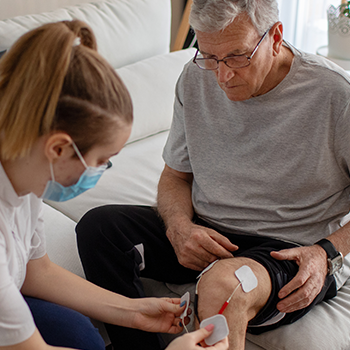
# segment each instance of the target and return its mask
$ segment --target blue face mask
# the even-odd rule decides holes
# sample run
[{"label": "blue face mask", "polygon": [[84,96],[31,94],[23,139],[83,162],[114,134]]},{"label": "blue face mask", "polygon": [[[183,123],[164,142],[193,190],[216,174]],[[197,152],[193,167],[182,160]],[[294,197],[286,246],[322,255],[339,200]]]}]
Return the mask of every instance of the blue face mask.
[{"label": "blue face mask", "polygon": [[89,189],[94,187],[107,167],[107,163],[99,167],[92,167],[88,166],[74,142],[73,141],[72,145],[79,158],[85,167],[86,168],[84,172],[81,176],[76,184],[66,187],[55,181],[52,163],[50,163],[50,168],[52,180],[48,181],[45,189],[41,197],[43,199],[55,201],[60,202],[66,201],[75,197]]}]

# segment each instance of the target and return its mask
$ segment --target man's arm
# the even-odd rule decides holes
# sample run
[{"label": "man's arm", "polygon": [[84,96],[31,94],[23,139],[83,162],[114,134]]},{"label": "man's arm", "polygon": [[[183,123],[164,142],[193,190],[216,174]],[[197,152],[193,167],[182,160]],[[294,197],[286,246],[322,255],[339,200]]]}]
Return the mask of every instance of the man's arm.
[{"label": "man's arm", "polygon": [[[279,298],[284,299],[277,304],[277,308],[282,312],[292,312],[299,309],[307,307],[315,298],[322,289],[327,273],[327,255],[324,249],[320,246],[316,244],[311,246],[284,250],[277,252],[272,252],[271,255],[275,258],[281,260],[295,260],[299,267],[299,272],[291,281],[280,290],[279,294]],[[337,250],[345,256],[350,252],[350,223],[348,223],[326,238],[331,241]]]},{"label": "man's arm", "polygon": [[183,266],[196,270],[201,271],[212,262],[219,259],[232,257],[231,251],[235,251],[238,247],[234,245],[225,237],[214,230],[193,224],[192,220],[194,213],[192,202],[192,188],[193,174],[180,172],[173,169],[165,165],[158,187],[158,210],[167,228],[167,236],[173,246],[179,261]]}]

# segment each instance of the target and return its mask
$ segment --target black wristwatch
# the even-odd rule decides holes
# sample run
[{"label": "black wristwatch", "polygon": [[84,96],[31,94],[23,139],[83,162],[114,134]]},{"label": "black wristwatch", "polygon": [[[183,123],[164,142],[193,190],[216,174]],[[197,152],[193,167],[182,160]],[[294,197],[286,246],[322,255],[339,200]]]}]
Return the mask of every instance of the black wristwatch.
[{"label": "black wristwatch", "polygon": [[340,270],[343,265],[343,256],[341,252],[338,252],[334,246],[329,240],[325,239],[321,239],[321,240],[315,243],[315,244],[319,245],[325,250],[327,254],[328,274],[328,275],[332,275],[339,270]]}]

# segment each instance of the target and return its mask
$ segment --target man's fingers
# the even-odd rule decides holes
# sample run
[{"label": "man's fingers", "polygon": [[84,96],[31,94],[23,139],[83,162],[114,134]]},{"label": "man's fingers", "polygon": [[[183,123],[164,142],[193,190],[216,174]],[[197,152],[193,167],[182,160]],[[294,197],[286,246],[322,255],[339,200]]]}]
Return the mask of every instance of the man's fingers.
[{"label": "man's fingers", "polygon": [[178,257],[180,263],[184,266],[195,270],[200,271],[207,267],[211,262],[215,261],[218,257],[203,247],[204,246],[212,244],[204,241],[208,240],[211,241],[210,237],[201,237],[195,242],[188,242],[185,246],[183,250],[179,252]]},{"label": "man's fingers", "polygon": [[195,270],[200,271],[207,267],[209,264],[218,259],[231,258],[232,256],[231,250],[232,251],[239,249],[226,238],[214,230],[204,227],[196,225],[193,225],[190,230],[182,234],[168,230],[167,235],[174,248],[180,264],[188,268]]},{"label": "man's fingers", "polygon": [[318,276],[311,275],[307,275],[307,271],[300,271],[292,281],[283,288],[281,290],[278,296],[283,300],[277,304],[277,308],[282,312],[292,312],[306,307],[312,303],[312,302],[321,290],[323,284],[318,282]]},{"label": "man's fingers", "polygon": [[223,259],[224,258],[231,258],[232,256],[231,250],[232,251],[238,250],[238,247],[232,243],[225,237],[213,230],[211,230],[205,234],[201,236],[198,242],[208,253],[210,253],[211,257],[215,257],[211,262],[219,258]]},{"label": "man's fingers", "polygon": [[202,247],[211,255],[217,257],[213,260],[215,260],[218,258],[230,258],[232,257],[232,253],[226,249],[209,236],[207,236],[207,238],[201,242]]},{"label": "man's fingers", "polygon": [[270,254],[272,257],[278,260],[297,260],[298,256],[298,248],[293,248],[289,249],[286,249],[278,251],[272,251]]},{"label": "man's fingers", "polygon": [[231,252],[237,250],[239,247],[231,242],[228,238],[222,235],[217,232],[212,230],[209,234],[218,244],[227,250]]},{"label": "man's fingers", "polygon": [[278,297],[281,299],[285,298],[287,296],[300,288],[304,285],[308,278],[308,275],[306,274],[301,270],[299,270],[299,271],[294,278],[279,291]]},{"label": "man's fingers", "polygon": [[187,268],[189,268],[196,271],[201,271],[207,267],[210,263],[218,259],[217,258],[217,257],[211,254],[204,249],[202,247],[200,251],[200,249],[195,250],[197,251],[192,251],[188,252],[191,254],[185,254],[181,253],[177,254],[178,259],[180,264]]},{"label": "man's fingers", "polygon": [[295,301],[290,301],[289,299],[293,297],[291,296],[277,304],[277,308],[280,312],[289,313],[306,307],[307,305],[305,301],[297,299],[299,300]]},{"label": "man's fingers", "polygon": [[311,287],[312,283],[306,283],[303,287],[293,293],[285,299],[278,303],[277,307],[279,311],[289,313],[306,307],[310,305],[319,292],[319,291],[312,286]]},{"label": "man's fingers", "polygon": [[214,231],[214,234],[210,234],[210,236],[217,244],[213,246],[213,250],[212,253],[221,258],[228,258],[232,257],[232,256],[231,252],[235,251],[239,248],[236,244],[231,243],[229,239]]},{"label": "man's fingers", "polygon": [[324,282],[327,268],[324,250],[317,246],[308,246],[282,250],[277,252],[271,252],[272,257],[279,260],[294,260],[299,267],[299,271],[293,279],[280,290],[278,297],[284,299],[277,304],[278,311],[284,312],[292,312],[309,306],[322,289]]},{"label": "man's fingers", "polygon": [[179,252],[180,257],[179,262],[186,267],[191,268],[197,270],[201,270],[208,266],[211,263],[219,258],[231,258],[232,254],[224,248],[211,237],[206,231],[199,230],[193,234],[190,240],[185,243],[184,248],[181,252]]}]

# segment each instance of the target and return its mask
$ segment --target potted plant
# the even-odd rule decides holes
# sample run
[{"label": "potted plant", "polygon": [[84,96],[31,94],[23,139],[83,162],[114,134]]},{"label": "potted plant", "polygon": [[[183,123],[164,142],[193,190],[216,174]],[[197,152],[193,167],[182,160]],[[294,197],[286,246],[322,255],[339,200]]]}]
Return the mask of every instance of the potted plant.
[{"label": "potted plant", "polygon": [[333,58],[344,60],[350,60],[350,1],[342,0],[341,4],[337,8],[331,5],[327,12],[328,16],[328,57]]}]

